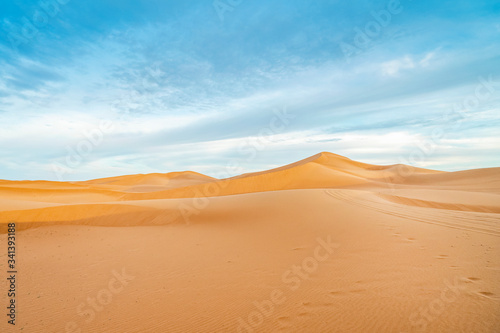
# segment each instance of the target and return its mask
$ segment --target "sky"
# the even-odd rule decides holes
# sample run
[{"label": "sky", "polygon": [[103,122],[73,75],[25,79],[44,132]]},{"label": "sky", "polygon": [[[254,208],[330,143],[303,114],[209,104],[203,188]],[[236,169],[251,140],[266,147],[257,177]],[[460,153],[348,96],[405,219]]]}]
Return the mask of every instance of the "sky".
[{"label": "sky", "polygon": [[281,166],[326,151],[368,163],[385,165],[401,163],[447,171],[500,166],[500,2],[496,0],[443,1],[425,0],[378,1],[210,0],[197,1],[143,0],[11,0],[0,3],[0,179],[23,180],[81,180],[129,174],[191,170],[219,178]]}]

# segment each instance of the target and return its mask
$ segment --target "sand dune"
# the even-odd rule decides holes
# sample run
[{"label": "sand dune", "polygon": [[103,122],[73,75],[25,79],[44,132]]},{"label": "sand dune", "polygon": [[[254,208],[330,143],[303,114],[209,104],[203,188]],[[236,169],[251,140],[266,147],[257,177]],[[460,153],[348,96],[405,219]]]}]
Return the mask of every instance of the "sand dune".
[{"label": "sand dune", "polygon": [[[284,167],[220,180],[193,172],[120,176],[80,182],[0,181],[0,217],[3,222],[17,221],[19,248],[19,313],[16,327],[0,322],[0,332],[416,332],[500,332],[500,168],[445,172],[400,165],[379,166],[358,162],[336,154],[322,153]],[[2,226],[0,238],[5,245],[7,229]],[[7,291],[7,282],[3,278],[0,287]],[[0,255],[2,264],[7,260],[4,250]]]},{"label": "sand dune", "polygon": [[151,192],[193,185],[202,184],[216,180],[211,177],[194,172],[187,171],[189,172],[174,172],[166,174],[152,174],[130,175],[117,177],[98,179],[79,183],[99,188],[103,188],[116,190],[124,192]]}]

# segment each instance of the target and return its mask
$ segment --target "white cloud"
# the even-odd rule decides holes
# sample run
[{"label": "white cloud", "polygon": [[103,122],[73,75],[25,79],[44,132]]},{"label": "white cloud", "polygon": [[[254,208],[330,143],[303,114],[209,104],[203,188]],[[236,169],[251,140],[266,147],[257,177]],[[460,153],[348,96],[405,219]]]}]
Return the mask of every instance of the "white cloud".
[{"label": "white cloud", "polygon": [[428,67],[431,63],[431,62],[435,57],[436,51],[426,53],[422,58],[418,59],[418,56],[413,56],[407,55],[403,57],[389,61],[381,63],[381,70],[383,75],[390,76],[397,76],[405,70],[411,69]]},{"label": "white cloud", "polygon": [[401,70],[414,68],[415,67],[415,63],[411,57],[409,56],[405,56],[405,57],[398,59],[392,60],[381,64],[381,68],[382,72],[384,75],[395,76],[399,74]]}]

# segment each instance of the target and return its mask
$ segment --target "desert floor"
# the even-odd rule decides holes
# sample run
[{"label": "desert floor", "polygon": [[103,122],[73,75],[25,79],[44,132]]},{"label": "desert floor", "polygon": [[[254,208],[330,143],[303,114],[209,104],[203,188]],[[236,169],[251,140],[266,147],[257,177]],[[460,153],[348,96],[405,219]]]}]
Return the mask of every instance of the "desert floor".
[{"label": "desert floor", "polygon": [[[374,332],[500,332],[500,168],[442,172],[399,165],[379,166],[360,163],[335,154],[323,153],[281,168],[220,180],[192,172],[123,176],[82,182],[0,181],[0,221],[17,223],[18,310],[16,326],[8,325],[5,313],[0,323],[0,332]],[[7,226],[0,227],[1,306],[6,314]]]}]

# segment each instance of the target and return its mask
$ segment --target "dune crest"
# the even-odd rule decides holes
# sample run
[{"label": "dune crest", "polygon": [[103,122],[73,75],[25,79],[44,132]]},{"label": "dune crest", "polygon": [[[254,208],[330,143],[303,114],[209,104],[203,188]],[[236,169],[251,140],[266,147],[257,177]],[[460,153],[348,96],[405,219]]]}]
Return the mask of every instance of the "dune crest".
[{"label": "dune crest", "polygon": [[[155,216],[163,209],[162,215],[170,214],[168,221],[181,221],[179,209],[171,208],[178,203],[164,206],[157,204],[144,205],[149,200],[156,204],[160,200],[166,200],[228,196],[274,191],[316,189],[354,189],[381,193],[389,191],[384,197],[390,201],[425,207],[461,210],[498,211],[496,196],[500,191],[499,177],[500,168],[481,169],[456,172],[443,172],[401,165],[381,166],[359,162],[333,153],[323,152],[297,162],[281,167],[260,172],[250,173],[226,179],[218,179],[190,171],[180,172],[129,175],[78,182],[18,181],[0,181],[0,209],[4,219],[35,223],[52,221],[52,223],[73,221],[87,224],[114,225],[113,216],[121,216],[130,212],[128,207],[135,207],[144,217],[136,220],[146,224],[150,216]],[[452,202],[442,203],[436,201],[407,197],[409,193],[420,190],[420,196],[424,193],[436,193],[429,186],[442,190],[458,191],[463,195],[454,195]],[[469,201],[478,196],[480,191],[490,192],[488,205],[470,205]],[[405,195],[396,196],[393,192],[406,190]],[[85,209],[79,209],[79,205],[84,205]]]}]

